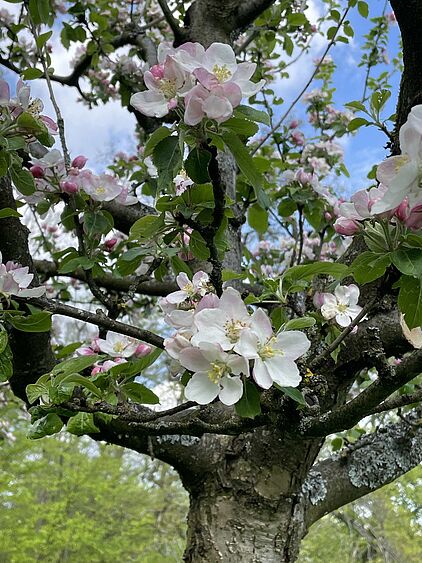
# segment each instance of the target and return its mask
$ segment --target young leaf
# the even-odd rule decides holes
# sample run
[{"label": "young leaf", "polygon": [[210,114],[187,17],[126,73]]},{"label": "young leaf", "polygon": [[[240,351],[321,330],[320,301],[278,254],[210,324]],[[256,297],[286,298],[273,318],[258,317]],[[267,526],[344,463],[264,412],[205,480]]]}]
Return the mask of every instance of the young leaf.
[{"label": "young leaf", "polygon": [[260,400],[260,396],[258,391],[255,385],[249,380],[244,380],[244,390],[242,398],[235,404],[235,409],[238,415],[244,418],[249,418],[253,419],[261,413]]},{"label": "young leaf", "polygon": [[139,383],[135,382],[124,384],[121,388],[126,395],[132,400],[138,403],[143,404],[159,404],[159,398],[149,389],[143,385]]},{"label": "young leaf", "polygon": [[208,170],[208,166],[211,159],[211,153],[205,150],[196,147],[191,150],[185,162],[185,169],[188,175],[195,183],[199,184],[203,184],[209,182],[210,178]]},{"label": "young leaf", "polygon": [[411,329],[422,326],[422,278],[417,278],[410,276],[402,276],[400,279],[400,290],[398,298],[398,303],[400,311],[404,314],[404,318],[407,326]]},{"label": "young leaf", "polygon": [[63,426],[63,422],[57,414],[53,413],[49,413],[42,418],[41,418],[34,423],[30,428],[27,436],[31,439],[39,439],[46,436],[55,434],[59,432]]},{"label": "young leaf", "polygon": [[92,413],[79,412],[75,416],[71,417],[67,424],[66,429],[69,433],[79,436],[100,432],[99,428],[95,425]]},{"label": "young leaf", "polygon": [[13,327],[20,331],[25,332],[48,332],[51,328],[51,313],[44,311],[39,312],[28,316],[11,316],[7,319]]}]

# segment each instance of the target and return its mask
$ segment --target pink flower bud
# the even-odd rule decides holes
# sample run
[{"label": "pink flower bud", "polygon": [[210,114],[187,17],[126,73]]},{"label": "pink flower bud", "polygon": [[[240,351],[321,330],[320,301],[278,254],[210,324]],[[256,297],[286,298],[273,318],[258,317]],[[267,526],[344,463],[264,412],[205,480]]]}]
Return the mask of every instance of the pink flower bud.
[{"label": "pink flower bud", "polygon": [[112,239],[107,239],[104,243],[105,246],[108,251],[112,251],[118,240],[117,238],[110,238]]},{"label": "pink flower bud", "polygon": [[409,215],[406,219],[405,221],[405,225],[409,228],[413,230],[420,230],[422,227],[422,204],[419,204],[412,208]]},{"label": "pink flower bud", "polygon": [[92,369],[91,374],[93,376],[97,374],[102,372],[103,371],[101,366],[96,366]]},{"label": "pink flower bud", "polygon": [[405,198],[396,209],[394,214],[401,222],[405,222],[409,216],[409,207],[408,200]]},{"label": "pink flower bud", "polygon": [[298,127],[299,125],[299,121],[297,120],[292,120],[289,125],[289,129],[294,129]]},{"label": "pink flower bud", "polygon": [[142,343],[140,344],[139,344],[134,353],[135,356],[139,358],[148,355],[151,351],[152,350],[151,346]]},{"label": "pink flower bud", "polygon": [[291,135],[291,139],[294,144],[298,146],[303,146],[305,142],[304,134],[300,131],[294,131]]},{"label": "pink flower bud", "polygon": [[316,291],[313,297],[313,305],[314,303],[315,308],[320,309],[324,303],[324,295],[323,293]]},{"label": "pink flower bud", "polygon": [[170,99],[167,105],[169,110],[172,110],[176,108],[177,106],[177,101],[174,97],[173,99]]},{"label": "pink flower bud", "polygon": [[311,31],[314,33],[318,31],[318,29],[317,25],[313,24],[311,26]]},{"label": "pink flower bud", "polygon": [[34,178],[43,178],[44,176],[44,171],[42,167],[38,165],[35,165],[31,167],[30,170],[31,173]]},{"label": "pink flower bud", "polygon": [[160,64],[156,64],[150,68],[150,71],[154,78],[158,79],[159,80],[164,78],[164,66]]},{"label": "pink flower bud", "polygon": [[78,187],[76,183],[69,181],[64,181],[60,182],[60,187],[62,191],[69,194],[73,194],[78,192]]},{"label": "pink flower bud", "polygon": [[355,233],[359,231],[360,227],[358,222],[352,219],[349,219],[342,217],[338,219],[334,224],[334,228],[337,233],[347,236],[351,236],[355,234]]},{"label": "pink flower bud", "polygon": [[82,169],[85,165],[88,159],[88,158],[82,155],[79,155],[72,160],[71,166],[80,169]]},{"label": "pink flower bud", "polygon": [[332,220],[332,218],[333,218],[331,213],[327,212],[325,212],[324,215],[325,218],[328,222]]}]

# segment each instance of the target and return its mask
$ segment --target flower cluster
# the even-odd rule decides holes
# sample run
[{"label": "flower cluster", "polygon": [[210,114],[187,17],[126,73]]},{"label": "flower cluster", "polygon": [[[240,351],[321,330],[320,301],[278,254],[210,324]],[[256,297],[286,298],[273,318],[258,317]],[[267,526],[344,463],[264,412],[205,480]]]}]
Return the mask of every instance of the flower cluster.
[{"label": "flower cluster", "polygon": [[352,284],[348,286],[337,285],[334,294],[328,293],[316,293],[314,297],[314,305],[321,309],[321,313],[324,318],[328,320],[334,319],[340,327],[346,327],[350,325],[354,319],[358,316],[362,309],[358,304],[360,291],[356,285]]},{"label": "flower cluster", "polygon": [[97,362],[92,371],[92,375],[107,371],[116,365],[127,362],[127,359],[131,357],[140,358],[147,355],[151,352],[151,347],[133,338],[109,331],[108,331],[105,339],[97,338],[93,339],[89,346],[82,346],[76,351],[78,355],[93,355],[101,353],[106,354],[114,359],[101,362]]},{"label": "flower cluster", "polygon": [[0,251],[0,296],[9,297],[13,295],[20,297],[41,297],[45,292],[45,287],[41,286],[28,289],[28,287],[33,280],[34,274],[29,274],[29,267],[24,267],[19,264],[9,261],[4,264],[2,262],[2,255]]},{"label": "flower cluster", "polygon": [[16,119],[21,113],[26,112],[30,114],[45,125],[50,134],[58,134],[58,125],[49,117],[41,114],[44,108],[43,102],[39,99],[31,99],[30,92],[30,87],[21,80],[18,81],[16,88],[16,97],[11,99],[10,92],[10,88],[7,82],[1,79],[0,80],[0,107],[7,107],[12,117]]},{"label": "flower cluster", "polygon": [[162,117],[184,103],[184,120],[187,125],[195,126],[205,118],[213,119],[220,123],[230,118],[243,97],[254,96],[264,85],[265,80],[255,84],[250,80],[256,69],[256,64],[248,62],[237,63],[234,51],[228,44],[213,43],[206,51],[200,43],[186,43],[175,49],[166,44],[161,44],[158,50],[158,63],[144,73],[144,82],[147,89],[132,96],[130,102],[133,107],[147,116]]},{"label": "flower cluster", "polygon": [[66,171],[63,155],[58,149],[53,149],[40,159],[33,158],[30,170],[35,179],[37,191],[30,196],[24,197],[28,203],[36,203],[41,201],[46,193],[62,192],[70,194],[78,193],[81,189],[95,201],[101,202],[115,200],[124,205],[133,205],[139,201],[136,197],[128,195],[128,188],[120,183],[117,177],[107,174],[96,175],[90,170],[84,168],[87,161],[87,157],[80,155],[74,158],[70,168]]},{"label": "flower cluster", "polygon": [[217,398],[226,405],[232,405],[240,400],[243,394],[243,385],[241,375],[245,378],[251,375],[261,388],[268,389],[275,383],[282,386],[297,386],[300,382],[300,375],[295,361],[309,350],[310,343],[306,336],[298,331],[286,331],[274,335],[270,319],[262,309],[257,309],[251,316],[238,291],[232,288],[226,288],[220,298],[209,292],[209,276],[203,272],[197,272],[191,282],[185,274],[180,274],[177,279],[180,290],[169,295],[161,301],[161,306],[166,313],[166,321],[178,330],[176,334],[164,342],[167,353],[183,367],[193,372],[193,376],[186,385],[185,397],[200,404],[207,404]]},{"label": "flower cluster", "polygon": [[354,235],[360,228],[360,222],[373,217],[394,217],[412,230],[419,230],[422,226],[422,192],[421,188],[422,176],[422,105],[413,106],[406,122],[401,128],[399,133],[400,145],[402,151],[401,155],[389,157],[378,166],[377,171],[378,187],[359,191],[352,196],[350,203],[340,204],[339,211],[340,216],[334,225],[337,232],[346,235]]}]

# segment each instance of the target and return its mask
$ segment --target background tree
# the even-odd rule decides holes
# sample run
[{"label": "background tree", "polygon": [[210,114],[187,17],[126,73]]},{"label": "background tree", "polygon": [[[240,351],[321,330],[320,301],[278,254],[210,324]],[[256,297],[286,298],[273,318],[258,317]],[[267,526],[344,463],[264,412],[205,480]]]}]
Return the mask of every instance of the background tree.
[{"label": "background tree", "polygon": [[[307,528],[325,514],[382,487],[418,464],[422,456],[419,403],[421,288],[419,202],[420,117],[418,72],[421,56],[419,32],[422,10],[417,1],[391,2],[402,33],[404,67],[396,116],[387,117],[390,71],[378,73],[393,16],[381,7],[367,36],[361,65],[367,70],[361,96],[347,104],[354,114],[334,110],[332,78],[334,63],[326,56],[335,43],[347,43],[354,33],[349,19],[355,9],[366,19],[369,7],[364,1],[324,2],[326,14],[316,22],[308,21],[305,2],[197,0],[193,3],[109,2],[30,2],[18,3],[17,20],[4,13],[1,65],[28,80],[44,78],[55,114],[54,120],[42,114],[42,102],[31,99],[28,88],[20,82],[14,99],[6,82],[1,82],[0,229],[2,311],[1,368],[14,393],[29,404],[34,423],[29,436],[36,439],[63,429],[147,454],[174,466],[190,496],[186,561],[294,561]],[[85,157],[68,154],[65,124],[54,93],[55,83],[78,89],[83,101],[91,106],[115,96],[136,116],[144,158],[118,159],[111,166],[114,176],[87,171]],[[347,174],[337,139],[370,124],[385,133],[393,154],[404,156],[386,162],[370,175],[374,188],[340,207],[329,175]],[[272,83],[288,73],[288,64],[308,51],[312,38],[322,34],[328,42],[305,87],[279,117],[274,108],[283,103]],[[101,330],[88,349],[77,342],[50,342],[51,312],[95,325]],[[148,384],[149,373],[180,372],[187,400],[162,411],[143,406],[159,400]],[[35,223],[52,208],[60,211],[60,224],[67,231],[57,240],[42,233],[38,237],[40,256],[17,210],[16,193],[32,208]],[[54,72],[48,42],[57,26],[65,49],[78,42],[84,45],[71,73],[64,77]],[[322,80],[322,89],[306,93],[307,113],[314,130],[309,143],[294,121],[285,122],[314,79]],[[267,230],[269,244],[282,232],[286,235],[279,251],[254,257],[249,247]],[[77,297],[62,275],[87,285],[83,307],[75,307]],[[327,435],[345,432],[336,438],[334,456],[317,459]],[[170,332],[155,314],[156,333],[152,331],[154,296],[164,296],[161,304]],[[341,235],[356,235],[349,249],[335,262],[342,249]],[[377,416],[375,430],[362,422],[367,416]],[[54,148],[52,134],[58,134],[62,154]],[[39,276],[50,280],[47,298]],[[159,356],[163,348],[178,364]],[[106,239],[112,228],[124,234]],[[397,417],[384,414],[399,409]]]}]

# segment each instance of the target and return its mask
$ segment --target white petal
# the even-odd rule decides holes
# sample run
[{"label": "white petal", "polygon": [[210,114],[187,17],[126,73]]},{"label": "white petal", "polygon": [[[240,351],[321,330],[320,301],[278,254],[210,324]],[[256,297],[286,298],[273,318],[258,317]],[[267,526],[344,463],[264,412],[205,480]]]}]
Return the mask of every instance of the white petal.
[{"label": "white petal", "polygon": [[301,382],[299,371],[296,365],[291,359],[277,356],[265,361],[266,367],[273,381],[277,383],[281,386],[286,386],[295,387]]},{"label": "white petal", "polygon": [[133,94],[130,100],[130,105],[145,115],[153,117],[162,117],[169,114],[168,103],[164,95],[160,92],[149,90],[141,92]]},{"label": "white petal", "polygon": [[234,351],[245,358],[250,359],[259,358],[258,351],[259,341],[257,335],[250,330],[246,329],[241,331],[239,342],[234,346]]},{"label": "white petal", "polygon": [[354,307],[357,303],[359,299],[360,291],[358,287],[354,284],[352,284],[348,286],[349,294],[349,305]]},{"label": "white petal", "polygon": [[210,368],[210,362],[206,359],[204,357],[200,349],[191,347],[193,348],[187,348],[181,351],[178,358],[181,365],[193,372],[207,372]]},{"label": "white petal", "polygon": [[213,401],[218,395],[220,391],[220,387],[209,379],[206,373],[200,372],[194,374],[187,384],[184,392],[187,400],[191,400],[196,402],[199,404],[207,404]]},{"label": "white petal", "polygon": [[28,289],[20,290],[17,294],[21,297],[40,297],[44,295],[47,289],[43,286],[38,286],[38,287]]},{"label": "white petal", "polygon": [[224,310],[227,314],[229,318],[237,320],[242,320],[249,319],[247,309],[241,297],[239,292],[233,288],[230,287],[224,290],[220,300],[219,309]]},{"label": "white petal", "polygon": [[206,51],[203,60],[203,66],[212,73],[215,65],[220,66],[218,67],[226,66],[227,68],[232,74],[236,71],[237,67],[234,50],[227,44],[215,42],[217,43],[212,43],[210,47]]},{"label": "white petal", "polygon": [[253,377],[258,385],[265,389],[271,388],[273,381],[269,374],[264,362],[260,359],[256,359],[254,364],[253,373],[252,371]]},{"label": "white petal", "polygon": [[278,334],[276,340],[277,348],[281,349],[284,353],[287,358],[294,360],[305,354],[309,349],[310,345],[310,341],[303,332],[297,331],[286,331]]},{"label": "white petal", "polygon": [[268,316],[263,309],[258,308],[251,317],[251,328],[258,338],[261,343],[265,343],[271,337],[273,332],[271,322]]},{"label": "white petal", "polygon": [[335,289],[335,295],[337,299],[338,303],[348,305],[349,303],[350,296],[349,294],[349,290],[348,286],[344,286],[338,285]]},{"label": "white petal", "polygon": [[381,199],[374,204],[372,208],[372,214],[378,214],[393,209],[398,206],[401,202],[412,190],[417,184],[419,171],[416,162],[409,162],[400,168],[394,179],[388,187],[388,190],[382,199]]},{"label": "white petal", "polygon": [[223,376],[220,382],[222,388],[219,394],[219,398],[222,403],[228,406],[232,405],[238,402],[242,396],[243,392],[243,385],[242,380],[238,377]]},{"label": "white petal", "polygon": [[349,315],[343,312],[338,312],[335,318],[337,323],[342,327],[346,327],[350,325],[352,320]]}]

